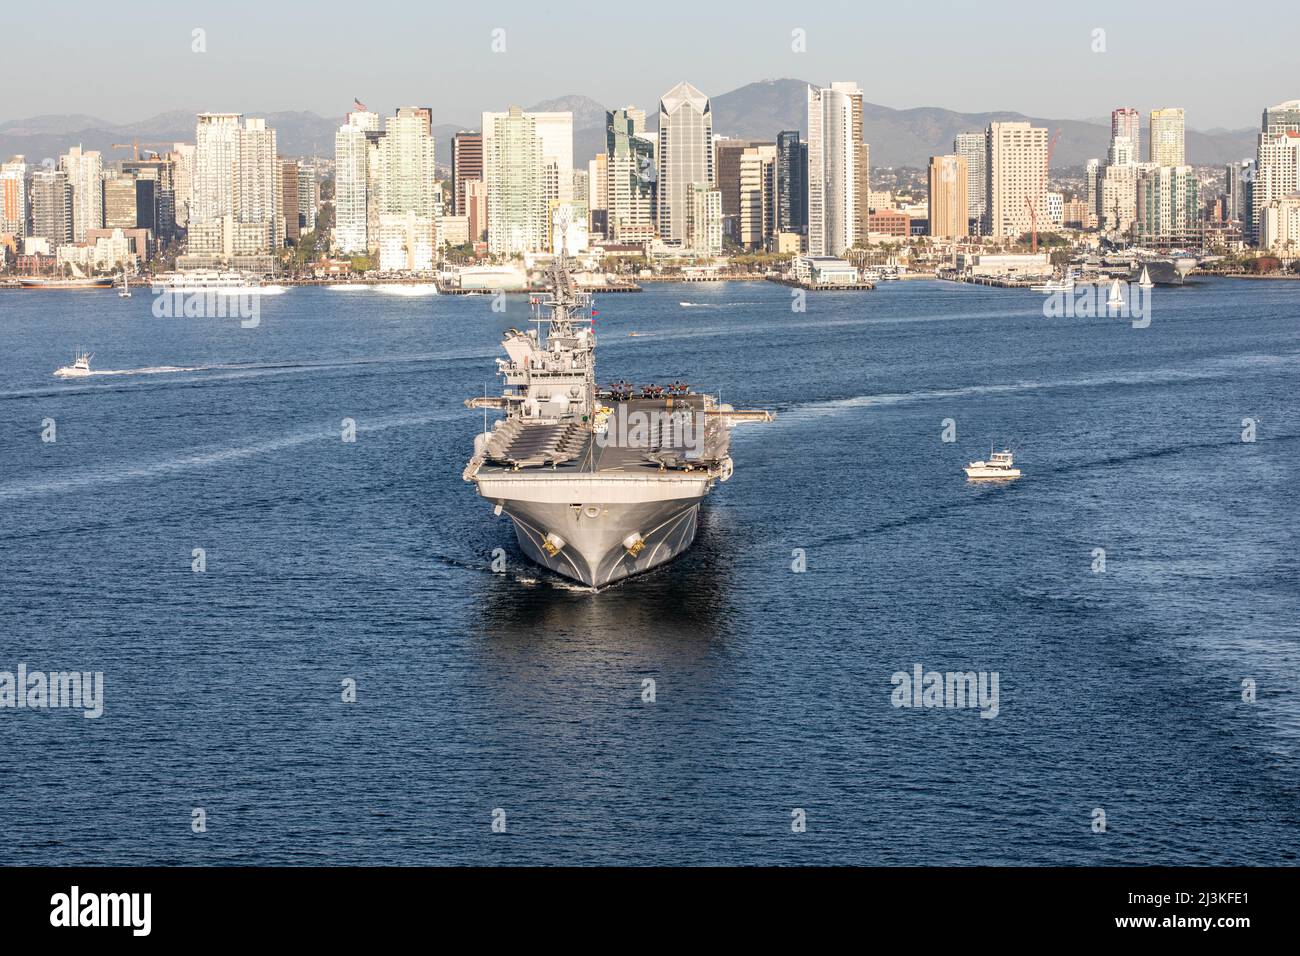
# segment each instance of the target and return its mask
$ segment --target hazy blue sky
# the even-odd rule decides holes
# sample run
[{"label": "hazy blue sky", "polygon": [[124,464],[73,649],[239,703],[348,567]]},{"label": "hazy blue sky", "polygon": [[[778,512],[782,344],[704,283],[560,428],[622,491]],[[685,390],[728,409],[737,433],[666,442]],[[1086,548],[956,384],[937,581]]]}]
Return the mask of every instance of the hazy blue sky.
[{"label": "hazy blue sky", "polygon": [[[253,113],[300,109],[341,116],[355,95],[380,112],[405,103],[433,106],[437,121],[474,124],[477,112],[579,92],[609,105],[629,102],[651,109],[662,92],[684,77],[712,96],[763,78],[850,79],[861,84],[869,101],[893,107],[940,106],[963,111],[1008,109],[1057,119],[1105,116],[1114,105],[1186,107],[1189,127],[1254,127],[1264,106],[1300,96],[1300,21],[1294,3],[1166,2],[938,0],[918,3],[835,0],[802,3],[738,0],[722,3],[674,0],[609,3],[499,0],[450,4],[365,0],[286,3],[274,0],[179,3],[70,0],[61,4],[9,3],[3,17],[6,53],[0,121],[49,113],[82,113],[121,123],[168,110],[226,110]],[[191,53],[191,30],[206,29],[207,53]],[[791,51],[791,30],[806,30],[807,53]],[[504,28],[507,52],[491,52],[491,30]],[[1106,53],[1091,52],[1093,28],[1105,29]]]}]

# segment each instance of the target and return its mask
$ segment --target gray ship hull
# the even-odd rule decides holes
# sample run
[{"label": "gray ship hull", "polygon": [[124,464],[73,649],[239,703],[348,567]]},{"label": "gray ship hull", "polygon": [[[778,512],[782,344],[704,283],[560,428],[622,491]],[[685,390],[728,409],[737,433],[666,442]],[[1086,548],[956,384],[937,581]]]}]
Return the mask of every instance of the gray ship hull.
[{"label": "gray ship hull", "polygon": [[716,480],[704,473],[651,472],[647,474],[523,474],[515,472],[481,473],[476,478],[480,495],[498,505],[501,513],[512,519],[521,550],[534,562],[589,587],[600,588],[668,562],[691,546],[697,531],[699,505]]},{"label": "gray ship hull", "polygon": [[[530,560],[556,573],[593,588],[601,588],[633,575],[645,572],[672,560],[690,547],[696,535],[699,504],[675,501],[601,507],[603,520],[598,524],[588,520],[584,528],[585,512],[565,505],[544,505],[522,502],[509,502],[502,508],[514,524],[519,545]],[[552,555],[545,548],[547,531],[557,531],[566,539],[566,546]],[[627,534],[640,530],[644,543],[638,554],[633,555],[622,543]]]}]

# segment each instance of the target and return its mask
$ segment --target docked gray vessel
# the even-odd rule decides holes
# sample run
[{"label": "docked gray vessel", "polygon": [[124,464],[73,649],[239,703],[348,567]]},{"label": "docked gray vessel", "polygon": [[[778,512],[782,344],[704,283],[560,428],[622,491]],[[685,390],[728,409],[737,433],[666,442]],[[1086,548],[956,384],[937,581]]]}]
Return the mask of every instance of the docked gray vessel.
[{"label": "docked gray vessel", "polygon": [[561,257],[552,268],[553,292],[532,297],[535,329],[507,331],[502,343],[508,357],[496,361],[506,386],[502,395],[467,399],[467,407],[499,410],[505,415],[476,437],[474,454],[463,473],[483,497],[513,521],[520,546],[533,561],[595,589],[663,564],[686,550],[695,539],[700,504],[716,483],[731,478],[730,431],[737,423],[773,421],[768,411],[738,411],[681,383],[636,388],[624,382],[598,389],[595,378],[595,333],[590,295],[577,290]]}]

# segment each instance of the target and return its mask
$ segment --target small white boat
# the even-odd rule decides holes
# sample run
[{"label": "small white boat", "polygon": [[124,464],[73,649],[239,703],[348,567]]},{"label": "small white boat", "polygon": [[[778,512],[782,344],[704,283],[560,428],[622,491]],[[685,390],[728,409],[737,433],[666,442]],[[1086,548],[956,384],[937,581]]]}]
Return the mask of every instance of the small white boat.
[{"label": "small white boat", "polygon": [[1117,308],[1123,307],[1125,303],[1122,292],[1122,285],[1117,277],[1112,283],[1109,290],[1106,303],[1108,307]]},{"label": "small white boat", "polygon": [[1031,290],[1044,293],[1071,292],[1075,289],[1075,278],[1072,271],[1059,280],[1052,278],[1043,283],[1031,286]]},{"label": "small white boat", "polygon": [[1013,479],[1021,477],[1021,471],[1014,467],[1013,456],[1009,449],[1004,451],[991,453],[987,461],[982,460],[969,463],[964,469],[969,480],[996,480]]},{"label": "small white boat", "polygon": [[1146,289],[1153,288],[1154,284],[1150,277],[1147,267],[1144,265],[1138,284],[1139,288]]},{"label": "small white boat", "polygon": [[121,275],[122,283],[117,295],[121,298],[130,298],[132,294],[129,287],[129,283],[125,272],[123,271]]},{"label": "small white boat", "polygon": [[77,351],[74,362],[71,366],[65,366],[58,369],[53,373],[56,377],[77,377],[86,376],[91,374],[89,362],[93,356],[88,352]]}]

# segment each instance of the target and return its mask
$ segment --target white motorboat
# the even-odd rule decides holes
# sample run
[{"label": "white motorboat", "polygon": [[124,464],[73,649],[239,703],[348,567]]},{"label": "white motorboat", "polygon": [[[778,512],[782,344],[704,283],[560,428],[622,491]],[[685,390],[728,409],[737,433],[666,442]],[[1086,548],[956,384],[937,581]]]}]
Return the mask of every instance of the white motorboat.
[{"label": "white motorboat", "polygon": [[1009,449],[1004,451],[991,453],[988,460],[975,461],[968,464],[964,469],[969,480],[996,480],[1013,479],[1021,477],[1021,471],[1014,467],[1013,455]]},{"label": "white motorboat", "polygon": [[59,368],[53,374],[58,377],[76,377],[87,376],[91,374],[89,362],[93,356],[86,352],[78,351],[75,355],[75,359],[72,365]]}]

